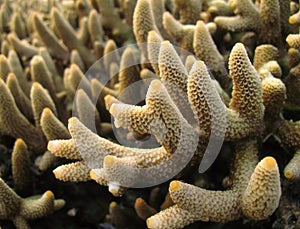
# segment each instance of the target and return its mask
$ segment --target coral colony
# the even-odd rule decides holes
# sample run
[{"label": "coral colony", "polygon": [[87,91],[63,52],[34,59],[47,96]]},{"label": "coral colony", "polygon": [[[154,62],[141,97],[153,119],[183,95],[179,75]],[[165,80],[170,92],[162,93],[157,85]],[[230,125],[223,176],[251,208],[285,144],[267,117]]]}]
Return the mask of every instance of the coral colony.
[{"label": "coral colony", "polygon": [[[300,23],[300,3],[295,0],[74,0],[36,0],[22,1],[0,0],[0,147],[0,228],[136,228],[169,229],[213,227],[220,228],[228,224],[258,228],[300,228],[299,200],[300,158],[300,45],[299,27]],[[92,211],[83,215],[82,211]]]}]

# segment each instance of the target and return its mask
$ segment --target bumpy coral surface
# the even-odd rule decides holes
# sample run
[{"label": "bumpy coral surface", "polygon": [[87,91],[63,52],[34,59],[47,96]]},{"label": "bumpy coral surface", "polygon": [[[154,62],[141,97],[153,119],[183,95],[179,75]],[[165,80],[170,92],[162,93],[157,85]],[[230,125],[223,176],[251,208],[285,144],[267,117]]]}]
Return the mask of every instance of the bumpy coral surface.
[{"label": "bumpy coral surface", "polygon": [[161,0],[43,0],[17,1],[0,0],[0,228],[141,228],[164,229],[207,227],[208,222],[217,227],[245,226],[249,228],[297,228],[300,219],[295,207],[300,200],[300,194],[290,191],[299,186],[300,173],[300,36],[297,31],[300,24],[299,2],[292,0]]}]

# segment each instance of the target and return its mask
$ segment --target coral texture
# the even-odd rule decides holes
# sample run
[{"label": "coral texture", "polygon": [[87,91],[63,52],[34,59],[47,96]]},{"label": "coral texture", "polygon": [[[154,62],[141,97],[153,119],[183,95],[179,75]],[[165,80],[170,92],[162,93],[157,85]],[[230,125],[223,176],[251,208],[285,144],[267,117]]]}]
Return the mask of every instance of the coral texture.
[{"label": "coral texture", "polygon": [[[218,228],[229,223],[239,226],[243,223],[250,227],[275,227],[286,218],[286,210],[300,200],[299,194],[289,195],[290,189],[300,181],[300,35],[296,32],[300,24],[299,2],[287,0],[78,0],[19,1],[0,0],[0,224],[30,229],[28,221],[40,218],[32,228],[52,227],[49,218],[53,219],[53,228],[65,227],[64,220],[73,228],[165,228],[206,227],[205,222],[213,222]],[[294,225],[280,225],[286,228]]]}]

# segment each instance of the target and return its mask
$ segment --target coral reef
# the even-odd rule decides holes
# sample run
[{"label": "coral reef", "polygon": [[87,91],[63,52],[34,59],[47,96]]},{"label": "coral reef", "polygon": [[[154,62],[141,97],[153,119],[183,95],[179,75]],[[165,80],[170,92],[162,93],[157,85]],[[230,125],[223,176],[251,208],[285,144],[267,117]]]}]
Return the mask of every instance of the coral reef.
[{"label": "coral reef", "polygon": [[62,0],[20,1],[0,0],[0,228],[74,228],[150,228],[154,229],[245,226],[249,228],[296,228],[299,224],[299,193],[292,190],[298,189],[300,177],[300,43],[297,28],[300,24],[299,9],[300,3],[293,0],[117,0]]}]

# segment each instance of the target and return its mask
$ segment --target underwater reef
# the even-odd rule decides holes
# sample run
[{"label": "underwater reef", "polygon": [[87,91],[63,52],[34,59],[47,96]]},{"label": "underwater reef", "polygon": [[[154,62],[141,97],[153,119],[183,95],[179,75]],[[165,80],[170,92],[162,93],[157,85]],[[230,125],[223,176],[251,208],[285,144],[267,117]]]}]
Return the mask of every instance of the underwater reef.
[{"label": "underwater reef", "polygon": [[25,1],[0,0],[0,229],[71,228],[91,229],[144,228],[154,229],[209,228],[264,228],[287,229],[300,228],[300,2],[293,0],[34,0]]}]

